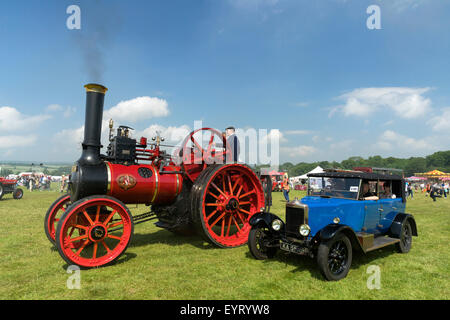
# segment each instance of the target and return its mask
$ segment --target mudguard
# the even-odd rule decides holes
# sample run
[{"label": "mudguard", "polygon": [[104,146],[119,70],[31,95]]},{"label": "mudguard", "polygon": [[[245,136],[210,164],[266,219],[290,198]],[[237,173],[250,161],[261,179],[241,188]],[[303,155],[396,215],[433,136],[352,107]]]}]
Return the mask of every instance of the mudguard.
[{"label": "mudguard", "polygon": [[359,249],[364,252],[364,251],[356,235],[356,234],[352,228],[346,225],[338,224],[329,224],[318,232],[315,237],[320,242],[329,240],[339,233],[343,233],[348,237],[351,242],[353,248]]},{"label": "mudguard", "polygon": [[262,212],[252,216],[249,222],[252,227],[263,225],[270,227],[272,223],[273,220],[277,219],[282,220],[277,216],[269,212]]},{"label": "mudguard", "polygon": [[394,237],[399,238],[400,236],[403,223],[407,220],[410,222],[413,236],[418,236],[416,223],[414,218],[411,214],[403,213],[398,213],[394,219],[392,223],[388,233],[390,237]]}]

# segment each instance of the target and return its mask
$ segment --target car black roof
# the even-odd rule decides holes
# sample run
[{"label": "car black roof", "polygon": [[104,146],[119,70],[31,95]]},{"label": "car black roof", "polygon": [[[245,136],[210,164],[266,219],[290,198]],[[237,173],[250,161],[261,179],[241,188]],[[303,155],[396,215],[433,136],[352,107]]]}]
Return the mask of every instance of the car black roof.
[{"label": "car black roof", "polygon": [[403,178],[402,176],[390,174],[371,173],[356,171],[331,171],[329,172],[317,173],[313,173],[306,175],[309,177],[321,177],[344,178],[357,178],[369,180],[402,180]]}]

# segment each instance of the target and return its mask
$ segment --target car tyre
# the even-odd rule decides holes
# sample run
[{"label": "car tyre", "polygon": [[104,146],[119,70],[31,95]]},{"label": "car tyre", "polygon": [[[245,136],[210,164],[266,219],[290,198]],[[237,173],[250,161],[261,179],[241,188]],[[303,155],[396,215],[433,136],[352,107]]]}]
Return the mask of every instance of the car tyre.
[{"label": "car tyre", "polygon": [[407,253],[410,251],[412,244],[412,230],[410,222],[407,219],[402,225],[401,231],[399,239],[400,239],[400,242],[396,243],[396,250],[400,253]]},{"label": "car tyre", "polygon": [[269,259],[274,257],[277,251],[277,247],[267,247],[264,243],[265,240],[267,240],[268,236],[267,237],[268,231],[263,228],[259,227],[255,227],[250,230],[248,241],[248,246],[251,253],[254,258],[258,260],[262,260]]},{"label": "car tyre", "polygon": [[0,200],[1,200],[4,194],[4,190],[2,185],[0,183]]},{"label": "car tyre", "polygon": [[343,234],[338,234],[329,240],[322,243],[319,246],[317,254],[317,262],[320,270],[324,277],[329,281],[337,281],[346,277],[350,269],[352,260],[352,248],[350,240]]}]

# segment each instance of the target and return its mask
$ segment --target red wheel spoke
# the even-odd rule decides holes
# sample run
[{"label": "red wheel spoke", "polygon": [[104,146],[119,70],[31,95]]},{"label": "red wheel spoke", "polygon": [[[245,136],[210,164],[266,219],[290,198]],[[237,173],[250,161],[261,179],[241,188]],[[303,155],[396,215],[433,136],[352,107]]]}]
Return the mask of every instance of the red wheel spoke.
[{"label": "red wheel spoke", "polygon": [[224,197],[228,198],[228,196],[221,190],[217,186],[214,182],[211,182],[211,185],[217,189]]},{"label": "red wheel spoke", "polygon": [[208,203],[204,206],[214,206],[212,207],[216,206],[215,207],[223,205],[220,203]]},{"label": "red wheel spoke", "polygon": [[66,208],[62,207],[61,208],[61,209],[64,213],[66,210]]},{"label": "red wheel spoke", "polygon": [[97,210],[96,215],[95,222],[99,222],[99,218],[101,206],[97,206]]},{"label": "red wheel spoke", "polygon": [[88,230],[88,227],[80,225],[76,225],[72,227],[74,228],[86,230]]},{"label": "red wheel spoke", "polygon": [[247,205],[252,203],[248,201],[244,202],[239,202],[240,207],[242,205]]},{"label": "red wheel spoke", "polygon": [[243,225],[245,225],[245,221],[244,220],[240,214],[239,212],[236,212]]},{"label": "red wheel spoke", "polygon": [[69,233],[69,239],[71,237],[75,229],[75,227],[72,227]]},{"label": "red wheel spoke", "polygon": [[59,219],[55,218],[54,220],[55,222],[59,221]]},{"label": "red wheel spoke", "polygon": [[228,237],[229,235],[231,224],[231,217],[230,215],[229,220],[227,230],[226,236]]},{"label": "red wheel spoke", "polygon": [[223,217],[226,213],[227,212],[223,212],[210,226],[211,228]]},{"label": "red wheel spoke", "polygon": [[218,200],[219,200],[219,197],[212,193],[213,192],[208,192],[208,194],[212,196]]},{"label": "red wheel spoke", "polygon": [[254,190],[252,190],[240,196],[239,199],[240,199],[254,193],[256,193],[256,191]]},{"label": "red wheel spoke", "polygon": [[71,239],[67,242],[71,243],[81,240],[85,239],[89,236],[85,235],[84,235],[74,238]]},{"label": "red wheel spoke", "polygon": [[221,237],[223,237],[225,224],[225,219],[222,219],[221,235]]},{"label": "red wheel spoke", "polygon": [[243,188],[243,185],[241,185],[236,195],[236,197],[240,198],[239,197],[239,196]]},{"label": "red wheel spoke", "polygon": [[231,176],[227,175],[228,185],[229,185],[230,195],[233,195],[233,190],[230,177]]},{"label": "red wheel spoke", "polygon": [[118,222],[113,224],[110,224],[107,228],[107,229],[121,225],[123,225],[123,221]]},{"label": "red wheel spoke", "polygon": [[191,140],[198,149],[199,151],[203,153],[204,150],[203,149],[198,143],[193,136],[191,136]]},{"label": "red wheel spoke", "polygon": [[83,212],[83,213],[86,218],[90,224],[91,225],[95,224],[94,223],[90,217],[84,209]]},{"label": "red wheel spoke", "polygon": [[241,178],[239,176],[236,180],[236,181],[233,187],[232,188],[231,194],[232,192],[233,194],[233,192],[237,185],[240,180],[241,182]]},{"label": "red wheel spoke", "polygon": [[94,243],[93,254],[93,259],[96,259],[96,256],[98,247],[98,243]]},{"label": "red wheel spoke", "polygon": [[107,237],[110,238],[118,240],[121,240],[121,237],[116,236],[108,234]]},{"label": "red wheel spoke", "polygon": [[233,220],[235,225],[237,226],[239,232],[241,230],[236,220],[233,215],[231,215],[232,219]]},{"label": "red wheel spoke", "polygon": [[209,220],[217,211],[218,210],[214,210],[206,219],[206,221],[210,221]]},{"label": "red wheel spoke", "polygon": [[109,247],[108,247],[104,241],[101,242],[104,247],[107,251],[109,253],[111,251]]},{"label": "red wheel spoke", "polygon": [[88,238],[79,249],[76,253],[78,255],[80,255],[83,250],[89,242]]},{"label": "red wheel spoke", "polygon": [[103,223],[105,225],[107,225],[111,219],[117,211],[115,210],[113,210],[113,211],[107,218]]},{"label": "red wheel spoke", "polygon": [[250,212],[245,210],[241,208],[237,209],[241,212],[248,214],[246,215],[251,215],[251,213]]}]

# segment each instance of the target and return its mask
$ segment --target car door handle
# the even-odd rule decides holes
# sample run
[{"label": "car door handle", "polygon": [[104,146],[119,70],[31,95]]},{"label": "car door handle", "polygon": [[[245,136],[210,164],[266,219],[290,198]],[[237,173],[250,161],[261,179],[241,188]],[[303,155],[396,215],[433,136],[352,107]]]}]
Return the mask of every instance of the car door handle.
[{"label": "car door handle", "polygon": [[399,209],[396,207],[395,207],[391,207],[395,210]]},{"label": "car door handle", "polygon": [[379,208],[378,211],[383,212],[384,210],[385,209]]}]

